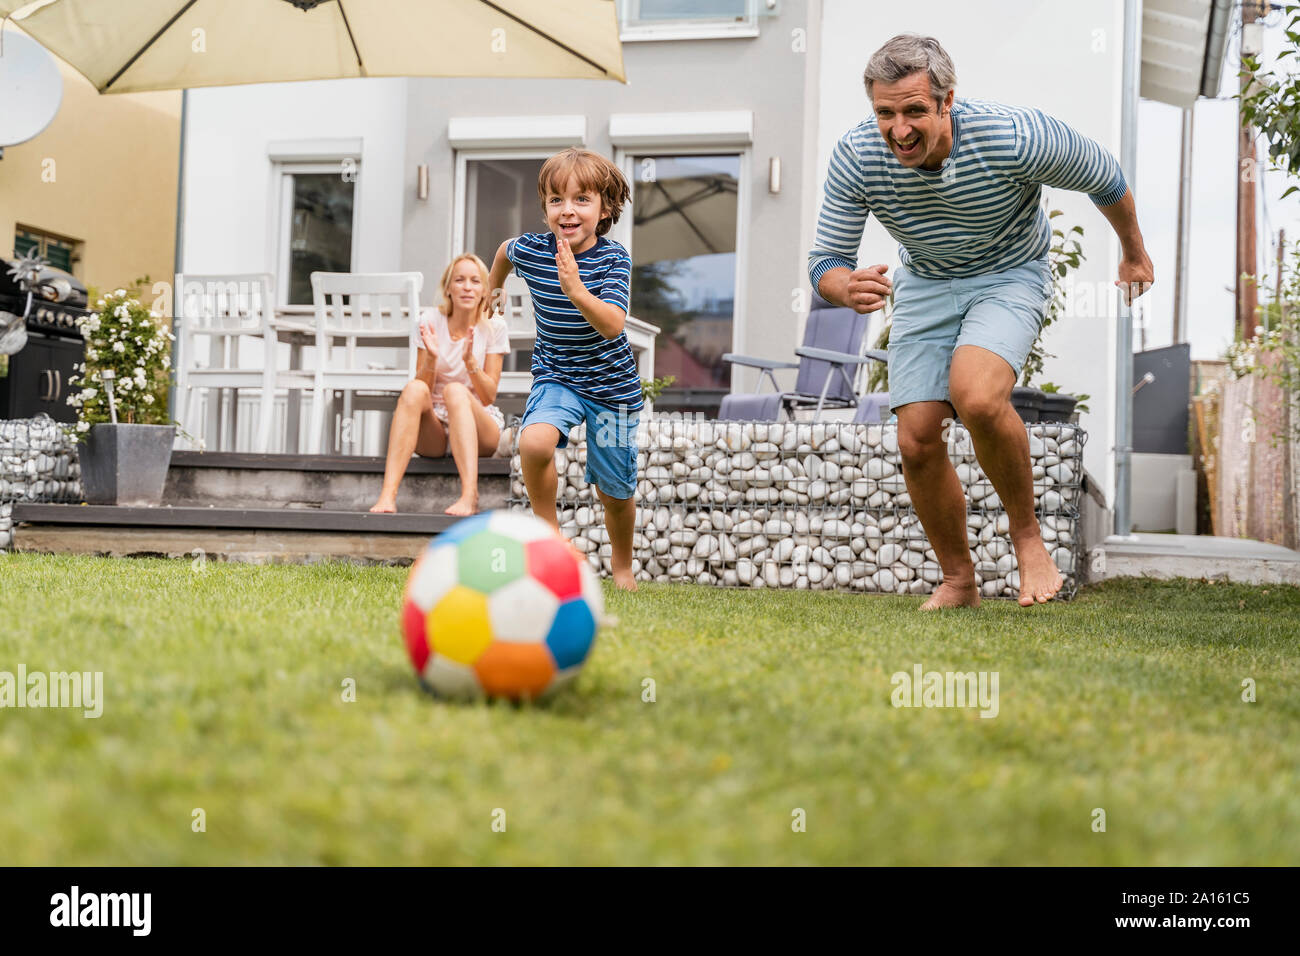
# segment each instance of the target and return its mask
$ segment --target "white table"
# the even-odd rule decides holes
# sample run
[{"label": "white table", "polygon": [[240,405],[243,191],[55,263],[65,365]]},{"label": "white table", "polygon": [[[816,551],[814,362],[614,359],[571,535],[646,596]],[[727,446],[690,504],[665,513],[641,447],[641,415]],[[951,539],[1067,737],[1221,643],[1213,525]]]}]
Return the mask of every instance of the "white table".
[{"label": "white table", "polygon": [[[302,370],[303,347],[315,345],[314,321],[315,314],[313,305],[288,305],[277,307],[272,322],[278,341],[290,345],[289,370]],[[625,331],[637,363],[639,377],[651,380],[654,376],[654,356],[655,340],[660,331],[658,327],[629,315],[625,322]],[[526,398],[533,384],[530,371],[502,372],[497,395],[519,399]],[[297,452],[301,419],[301,389],[292,389],[289,394],[287,408],[286,448]],[[536,337],[532,329],[510,331],[510,349],[530,347]],[[367,339],[365,347],[384,348],[406,348],[406,336]],[[347,336],[335,336],[336,341]]]}]

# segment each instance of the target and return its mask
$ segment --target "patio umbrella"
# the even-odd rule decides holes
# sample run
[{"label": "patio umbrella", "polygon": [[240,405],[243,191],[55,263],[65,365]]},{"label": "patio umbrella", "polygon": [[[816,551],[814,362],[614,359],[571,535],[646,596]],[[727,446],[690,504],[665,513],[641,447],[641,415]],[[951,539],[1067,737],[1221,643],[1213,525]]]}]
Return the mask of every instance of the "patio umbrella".
[{"label": "patio umbrella", "polygon": [[391,76],[463,76],[580,78],[625,80],[614,0],[30,0],[0,0],[0,15],[21,23],[23,30],[88,78],[102,94],[314,79]]}]

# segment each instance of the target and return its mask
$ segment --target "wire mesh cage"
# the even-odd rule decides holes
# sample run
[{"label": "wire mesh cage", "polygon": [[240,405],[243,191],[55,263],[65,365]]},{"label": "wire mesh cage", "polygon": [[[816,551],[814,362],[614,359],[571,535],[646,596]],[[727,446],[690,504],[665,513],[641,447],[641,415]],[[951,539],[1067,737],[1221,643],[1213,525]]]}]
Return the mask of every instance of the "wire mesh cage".
[{"label": "wire mesh cage", "polygon": [[45,414],[32,419],[0,420],[0,552],[8,551],[12,543],[12,510],[14,502],[79,502],[81,498],[80,472],[75,443],[66,436],[59,425]]},{"label": "wire mesh cage", "polygon": [[[685,421],[670,416],[642,422],[638,431],[638,477],[633,569],[639,581],[687,581],[725,587],[777,587],[907,594],[928,594],[941,580],[940,566],[916,514],[904,480],[896,425],[825,422],[731,422]],[[1085,432],[1072,423],[1027,424],[1036,511],[1044,543],[1066,581],[1058,597],[1068,599],[1078,591],[1083,555],[1079,529]],[[982,596],[1018,597],[1019,575],[1010,538],[1010,518],[976,459],[970,435],[960,423],[950,423],[942,435],[968,501],[967,540]],[[556,452],[558,515],[562,532],[605,574],[610,574],[611,551],[601,504],[585,479],[585,426],[578,426],[567,447]],[[528,508],[515,442],[508,507]]]}]

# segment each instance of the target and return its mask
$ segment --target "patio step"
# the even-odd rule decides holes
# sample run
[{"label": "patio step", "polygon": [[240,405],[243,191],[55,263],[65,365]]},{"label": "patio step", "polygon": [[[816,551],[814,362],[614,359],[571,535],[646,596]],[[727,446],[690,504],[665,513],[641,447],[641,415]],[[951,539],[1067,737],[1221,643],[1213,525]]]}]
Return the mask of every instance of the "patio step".
[{"label": "patio step", "polygon": [[[1099,549],[1103,551],[1100,577],[1107,578],[1131,576],[1167,579],[1176,577],[1230,581],[1254,585],[1285,584],[1300,586],[1300,552],[1277,545],[1254,540],[1201,535],[1135,533],[1126,537],[1109,536],[1099,543]],[[1098,564],[1095,552],[1091,560],[1094,565]]]},{"label": "patio step", "polygon": [[[174,451],[161,503],[182,508],[266,509],[271,508],[366,513],[379,494],[385,463],[384,458],[367,456],[331,456]],[[460,496],[460,480],[452,458],[432,459],[413,457],[398,491],[398,512],[439,515]],[[478,464],[480,509],[487,510],[504,507],[509,488],[509,460],[504,458],[480,458]]]},{"label": "patio step", "polygon": [[432,538],[456,522],[452,516],[414,513],[382,514],[331,509],[186,507],[164,506],[155,508],[57,504],[14,503],[13,549],[18,551],[122,557],[148,556],[239,561],[253,563],[312,563],[335,558],[362,563],[406,564],[418,556]]}]

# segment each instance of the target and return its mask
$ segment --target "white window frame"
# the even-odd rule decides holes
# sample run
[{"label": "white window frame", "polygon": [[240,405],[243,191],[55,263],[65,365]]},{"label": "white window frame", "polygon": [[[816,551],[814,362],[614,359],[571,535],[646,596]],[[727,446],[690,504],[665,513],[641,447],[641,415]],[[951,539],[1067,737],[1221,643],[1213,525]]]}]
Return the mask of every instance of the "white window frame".
[{"label": "white window frame", "polygon": [[641,0],[618,0],[618,16],[620,27],[620,41],[625,42],[690,40],[700,39],[753,38],[759,35],[759,12],[772,12],[767,0],[747,0],[745,18],[738,20],[724,17],[651,20],[638,20]]},{"label": "white window frame", "polygon": [[[273,260],[268,271],[276,278],[275,298],[278,308],[290,307],[288,300],[291,252],[290,248],[293,204],[293,177],[297,175],[329,173],[342,175],[345,161],[353,162],[356,178],[353,182],[354,196],[350,255],[350,271],[355,271],[361,244],[360,224],[363,195],[360,156],[340,155],[327,159],[313,159],[309,161],[275,161],[273,184],[278,193],[274,207],[279,212],[272,220],[273,237],[267,248],[272,249]],[[294,304],[298,308],[304,308],[303,304]]]},{"label": "white window frame", "polygon": [[[752,160],[752,146],[748,143],[733,142],[729,145],[684,145],[670,142],[666,145],[641,145],[638,139],[638,145],[615,147],[614,160],[635,192],[637,185],[633,160],[635,155],[736,155],[740,158],[737,188],[737,230],[735,263],[732,344],[730,351],[744,354],[747,329],[743,329],[747,306],[747,297],[744,279],[748,274],[750,219],[750,180]],[[635,256],[632,246],[632,199],[619,222],[613,225],[609,237],[625,246],[634,260]],[[735,390],[737,367],[732,363],[728,387]],[[631,314],[636,315],[636,303],[632,302]]]},{"label": "white window frame", "polygon": [[[481,161],[523,159],[536,159],[545,160],[556,151],[548,148],[479,149],[455,150],[455,164],[451,245],[452,258],[466,252],[465,245],[467,229],[468,195],[468,161]],[[541,204],[539,200],[536,209],[537,219],[531,231],[543,231]],[[515,237],[502,236],[502,240]],[[491,267],[491,261],[486,264]]]}]

